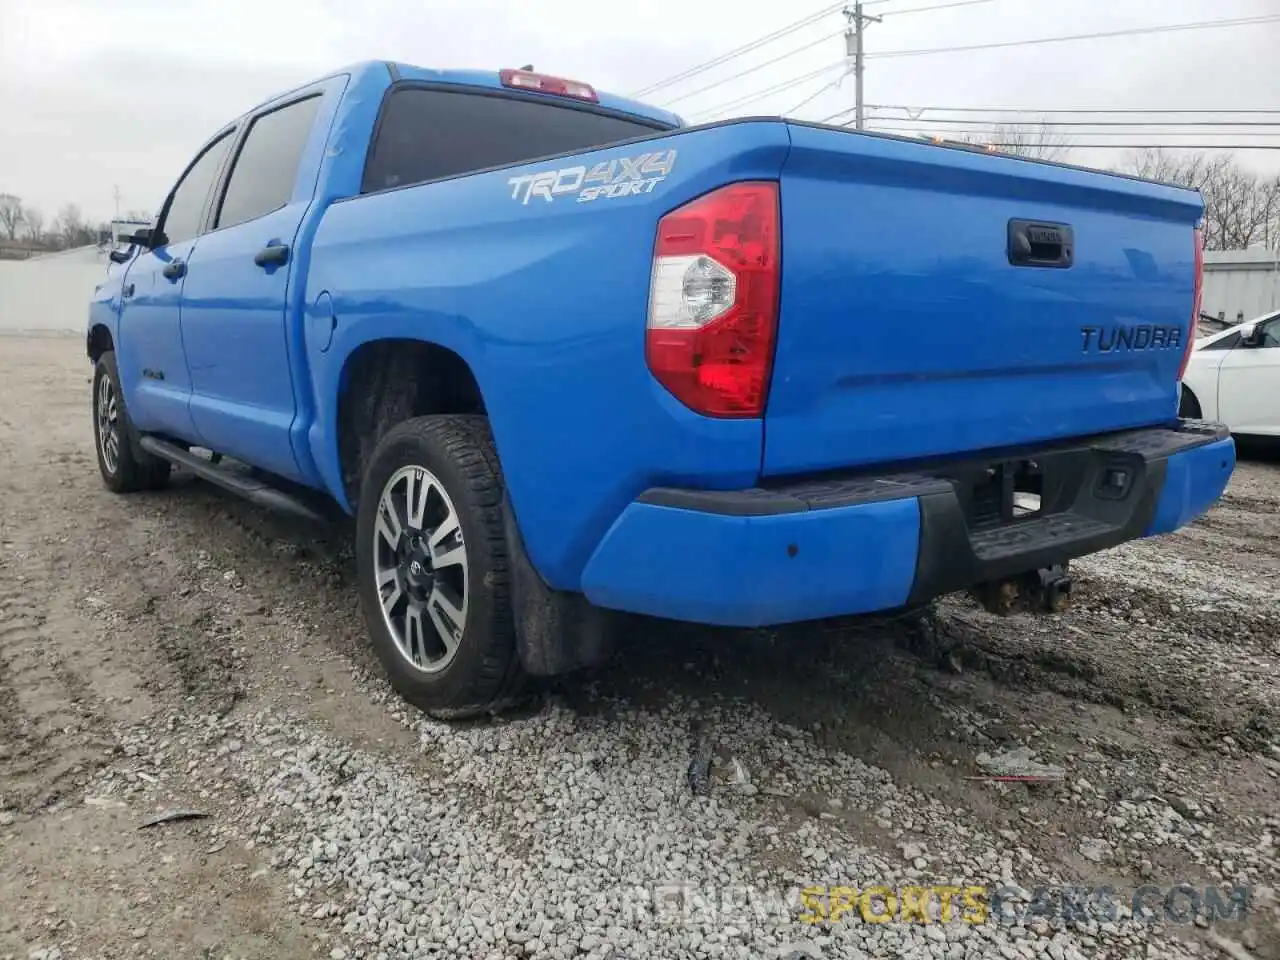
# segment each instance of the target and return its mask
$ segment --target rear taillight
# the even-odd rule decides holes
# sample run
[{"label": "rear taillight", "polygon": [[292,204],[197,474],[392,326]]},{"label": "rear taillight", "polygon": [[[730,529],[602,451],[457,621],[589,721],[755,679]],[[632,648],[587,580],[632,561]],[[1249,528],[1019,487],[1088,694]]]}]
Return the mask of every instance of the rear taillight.
[{"label": "rear taillight", "polygon": [[773,182],[745,182],[723,187],[670,212],[660,220],[652,269],[645,356],[651,373],[677,398],[696,412],[712,417],[750,418],[763,416],[774,351],[780,278],[778,188]]},{"label": "rear taillight", "polygon": [[520,89],[573,98],[598,103],[598,95],[592,86],[577,81],[540,74],[525,70],[503,69],[500,73],[500,82],[505,86],[515,89]]},{"label": "rear taillight", "polygon": [[1178,380],[1182,380],[1193,352],[1199,321],[1202,299],[1204,259],[1203,248],[1203,233],[1201,228],[1197,227],[1194,232],[1194,287],[1192,312],[1184,352],[1179,371]]}]

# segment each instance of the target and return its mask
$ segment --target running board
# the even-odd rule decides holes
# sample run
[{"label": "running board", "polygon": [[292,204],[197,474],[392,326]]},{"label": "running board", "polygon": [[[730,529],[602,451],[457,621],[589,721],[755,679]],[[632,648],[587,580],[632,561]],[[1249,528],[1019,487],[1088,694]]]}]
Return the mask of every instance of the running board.
[{"label": "running board", "polygon": [[258,505],[310,520],[327,523],[327,519],[301,499],[269,484],[258,478],[234,472],[201,456],[153,436],[142,436],[139,441],[142,449],[151,454],[188,469],[201,478]]}]

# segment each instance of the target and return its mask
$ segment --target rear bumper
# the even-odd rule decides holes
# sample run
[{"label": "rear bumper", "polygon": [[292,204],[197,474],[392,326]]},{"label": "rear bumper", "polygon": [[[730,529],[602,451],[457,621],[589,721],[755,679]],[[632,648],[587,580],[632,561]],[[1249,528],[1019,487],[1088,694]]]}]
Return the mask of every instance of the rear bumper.
[{"label": "rear bumper", "polygon": [[[675,619],[734,626],[757,626],[890,609],[927,601],[945,593],[1064,562],[1137,538],[1170,532],[1198,517],[1223,493],[1235,465],[1234,443],[1223,426],[1184,420],[1177,427],[1136,430],[965,461],[916,467],[911,473],[851,476],[740,491],[649,490],[626,508],[603,539],[583,572],[582,591],[596,605]],[[1016,520],[1008,515],[1015,465],[1028,464],[1042,476],[1041,513]]]}]

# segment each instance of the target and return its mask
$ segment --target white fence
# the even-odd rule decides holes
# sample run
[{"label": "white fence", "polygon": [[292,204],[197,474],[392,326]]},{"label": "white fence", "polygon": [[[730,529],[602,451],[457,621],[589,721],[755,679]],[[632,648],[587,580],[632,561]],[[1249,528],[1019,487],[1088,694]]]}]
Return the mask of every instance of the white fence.
[{"label": "white fence", "polygon": [[0,331],[80,331],[85,328],[89,305],[96,285],[106,278],[106,255],[99,256],[95,247],[63,254],[23,261],[0,260]]}]

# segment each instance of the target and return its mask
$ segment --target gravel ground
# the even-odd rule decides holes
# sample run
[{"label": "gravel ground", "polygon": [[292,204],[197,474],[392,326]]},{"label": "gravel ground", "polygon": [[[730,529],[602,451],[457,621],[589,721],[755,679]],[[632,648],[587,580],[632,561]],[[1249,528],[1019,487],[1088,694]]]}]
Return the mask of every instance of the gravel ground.
[{"label": "gravel ground", "polygon": [[[649,957],[1280,958],[1280,503],[1280,470],[1273,458],[1243,463],[1222,503],[1189,530],[1080,562],[1075,607],[1059,618],[993,618],[960,599],[941,603],[932,643],[896,624],[819,624],[772,633],[715,631],[636,620],[622,652],[606,669],[544,691],[521,712],[485,723],[445,724],[427,720],[391,695],[362,640],[347,532],[304,528],[182,479],[167,493],[118,499],[102,490],[92,456],[87,369],[79,337],[0,338],[0,875],[0,958]],[[873,922],[884,897],[853,893],[878,885],[909,898],[908,887],[1001,888],[1002,921],[956,902],[949,922]],[[1144,884],[1169,887],[1251,889],[1245,912],[1213,921],[1183,893],[1172,911],[1132,916],[1131,895]],[[1036,887],[1114,887],[1119,909],[1071,914],[1072,897],[1039,901]],[[1041,785],[975,779],[1001,761],[1029,756],[1063,774]],[[815,908],[853,898],[856,908],[814,924]],[[156,814],[185,810],[203,815],[139,828]]]}]

